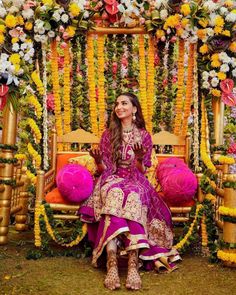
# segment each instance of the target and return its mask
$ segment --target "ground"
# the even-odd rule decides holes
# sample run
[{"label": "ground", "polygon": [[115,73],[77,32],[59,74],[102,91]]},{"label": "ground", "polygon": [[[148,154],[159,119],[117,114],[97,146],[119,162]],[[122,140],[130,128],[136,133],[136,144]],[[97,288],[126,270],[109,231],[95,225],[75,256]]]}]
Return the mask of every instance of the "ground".
[{"label": "ground", "polygon": [[[115,294],[122,295],[132,293],[132,291],[127,291],[124,286],[126,273],[124,269],[121,272],[122,288],[117,291],[110,291],[104,288],[103,283],[105,273],[105,269],[96,269],[91,266],[90,258],[80,258],[64,257],[44,258],[36,260],[29,260],[25,259],[27,250],[33,247],[33,242],[32,233],[22,235],[11,230],[8,244],[4,246],[0,246],[0,295],[4,294],[9,295],[13,294],[22,295],[32,294],[49,295],[86,295]],[[210,295],[235,294],[236,286],[236,270],[231,268],[224,267],[220,264],[210,264],[207,258],[199,255],[189,253],[182,256],[183,260],[179,265],[179,269],[169,274],[158,274],[154,271],[150,272],[141,272],[143,283],[143,287],[140,291],[136,291],[135,294],[156,295]]]}]

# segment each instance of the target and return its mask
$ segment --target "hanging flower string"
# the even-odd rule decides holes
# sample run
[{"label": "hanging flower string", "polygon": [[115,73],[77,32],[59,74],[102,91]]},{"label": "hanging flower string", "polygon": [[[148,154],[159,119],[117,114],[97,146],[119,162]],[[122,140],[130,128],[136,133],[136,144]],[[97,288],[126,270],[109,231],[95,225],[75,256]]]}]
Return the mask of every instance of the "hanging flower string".
[{"label": "hanging flower string", "polygon": [[206,217],[204,214],[201,220],[201,228],[202,242],[202,246],[205,247],[208,245],[208,238],[206,224]]},{"label": "hanging flower string", "polygon": [[104,131],[105,125],[105,90],[104,85],[105,81],[104,72],[105,65],[104,52],[104,35],[100,35],[99,33],[97,41],[98,61],[98,102],[99,122],[99,133],[100,137],[103,131]]},{"label": "hanging flower string", "polygon": [[202,112],[201,127],[201,139],[200,152],[201,158],[206,167],[212,171],[210,172],[215,172],[216,170],[215,166],[214,166],[208,153],[207,152],[207,146],[206,142],[207,138],[206,127],[207,129],[206,122],[206,112],[204,104],[204,101],[202,100],[201,108]]},{"label": "hanging flower string", "polygon": [[186,136],[188,128],[188,120],[190,113],[191,107],[191,103],[193,90],[194,74],[193,75],[194,69],[194,59],[195,55],[194,55],[196,48],[195,44],[190,43],[189,45],[188,58],[188,66],[187,75],[186,94],[185,100],[184,113],[182,127],[182,135]]},{"label": "hanging flower string", "polygon": [[229,249],[227,250],[219,250],[217,253],[217,257],[222,260],[226,262],[228,262],[236,264],[236,249]]},{"label": "hanging flower string", "polygon": [[[52,78],[53,90],[55,105],[55,123],[58,137],[63,135],[62,119],[61,114],[61,108],[60,89],[59,80],[58,63],[57,44],[57,40],[53,40],[51,43],[51,52],[52,56],[51,58]],[[62,151],[62,144],[58,144],[58,149]]]},{"label": "hanging flower string", "polygon": [[35,165],[37,169],[39,169],[42,161],[40,154],[34,149],[31,143],[28,143],[27,147],[28,149],[28,151],[32,158],[35,162]]},{"label": "hanging flower string", "polygon": [[43,102],[43,166],[44,170],[47,170],[49,166],[48,153],[48,122],[47,103],[47,64],[46,51],[45,44],[42,44],[42,53],[43,73],[43,83],[44,87]]},{"label": "hanging flower string", "polygon": [[31,77],[34,83],[36,84],[37,90],[41,96],[42,95],[44,94],[44,87],[42,82],[37,72],[38,71],[34,71],[33,73],[32,71]]},{"label": "hanging flower string", "polygon": [[65,47],[64,45],[64,133],[69,133],[71,130],[71,118],[70,99],[70,50],[69,41],[68,43],[64,43]]},{"label": "hanging flower string", "polygon": [[58,244],[62,246],[68,247],[72,247],[78,245],[83,238],[84,238],[87,233],[87,224],[85,223],[83,224],[82,229],[82,234],[78,234],[78,236],[74,240],[69,243],[65,243],[63,242],[63,238],[57,238],[57,237],[49,221],[45,207],[42,203],[41,205],[37,205],[35,209],[35,224],[34,228],[35,240],[35,245],[36,247],[40,247],[42,246],[42,242],[40,234],[41,234],[40,223],[40,218],[44,218],[43,219],[46,225],[46,229],[51,238]]},{"label": "hanging flower string", "polygon": [[154,105],[154,77],[155,73],[154,66],[154,56],[155,52],[154,45],[153,37],[149,36],[148,41],[148,67],[147,86],[147,98],[148,116],[149,120],[147,122],[147,129],[151,134],[152,132],[152,121]]},{"label": "hanging flower string", "polygon": [[184,40],[180,39],[179,40],[179,45],[178,50],[179,48],[178,57],[178,81],[177,88],[178,88],[177,92],[175,108],[175,112],[174,129],[174,134],[179,135],[180,135],[180,131],[182,120],[182,106],[183,102],[184,82]]},{"label": "hanging flower string", "polygon": [[149,120],[151,119],[148,117],[147,102],[146,83],[146,76],[145,57],[144,37],[144,35],[140,33],[138,41],[139,43],[139,76],[140,96],[140,101],[143,113],[144,118],[146,123],[147,123],[147,126],[150,126]]},{"label": "hanging flower string", "polygon": [[34,133],[36,143],[39,144],[42,137],[42,135],[38,126],[35,121],[31,118],[28,118],[27,121],[27,123],[30,127],[33,132],[33,135]]},{"label": "hanging flower string", "polygon": [[194,115],[193,119],[194,123],[194,128],[193,133],[194,131],[193,138],[193,158],[194,156],[193,163],[195,172],[199,172],[201,168],[200,169],[199,160],[199,114],[198,110],[199,106],[198,97],[198,76],[197,57],[197,50],[195,50],[194,63],[194,76],[193,83],[194,81],[193,90],[193,99]]},{"label": "hanging flower string", "polygon": [[95,84],[95,76],[94,57],[94,49],[93,40],[94,36],[92,34],[88,34],[87,39],[87,52],[88,72],[88,86],[89,88],[88,93],[90,105],[89,103],[91,125],[92,133],[98,135],[97,113],[96,97]]},{"label": "hanging flower string", "polygon": [[29,104],[33,106],[35,110],[35,113],[38,119],[40,119],[42,116],[42,107],[38,100],[34,95],[30,95],[27,99]]},{"label": "hanging flower string", "polygon": [[181,249],[186,243],[192,234],[195,226],[197,225],[198,218],[201,210],[203,209],[203,205],[202,204],[198,204],[196,208],[195,216],[193,221],[189,227],[188,231],[181,241],[177,243],[174,247],[174,248],[179,249]]}]

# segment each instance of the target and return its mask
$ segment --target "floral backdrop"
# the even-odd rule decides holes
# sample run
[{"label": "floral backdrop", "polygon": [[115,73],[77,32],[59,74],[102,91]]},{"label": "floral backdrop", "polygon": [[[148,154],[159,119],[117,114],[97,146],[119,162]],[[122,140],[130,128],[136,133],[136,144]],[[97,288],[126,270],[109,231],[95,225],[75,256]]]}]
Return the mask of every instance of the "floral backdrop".
[{"label": "floral backdrop", "polygon": [[[152,119],[149,123],[149,130],[154,132],[165,129],[183,135],[189,128],[188,116],[195,118],[192,122],[195,154],[193,164],[195,170],[204,163],[207,168],[209,163],[206,153],[210,151],[208,145],[201,144],[201,128],[205,126],[209,127],[210,144],[214,144],[214,119],[212,115],[212,103],[220,99],[225,105],[225,143],[223,149],[231,154],[235,154],[236,57],[236,1],[205,1],[153,0],[146,1],[136,0],[102,0],[98,1],[80,0],[45,0],[41,1],[1,0],[0,5],[0,104],[1,110],[9,100],[19,110],[19,157],[27,157],[29,172],[34,180],[35,170],[40,167],[47,169],[50,164],[47,157],[48,151],[47,143],[51,125],[55,124],[59,135],[79,127],[99,133],[99,125],[97,132],[95,127],[97,120],[93,115],[93,109],[100,110],[103,126],[109,117],[114,99],[120,92],[132,88],[138,95],[143,103],[144,115]],[[94,27],[111,27],[144,28],[147,33],[143,38],[136,35],[107,35],[103,37],[89,37],[88,31],[92,31]],[[104,67],[104,75],[101,79],[98,70]],[[205,107],[206,113],[206,121],[202,113]],[[203,99],[204,107],[200,106]]]}]

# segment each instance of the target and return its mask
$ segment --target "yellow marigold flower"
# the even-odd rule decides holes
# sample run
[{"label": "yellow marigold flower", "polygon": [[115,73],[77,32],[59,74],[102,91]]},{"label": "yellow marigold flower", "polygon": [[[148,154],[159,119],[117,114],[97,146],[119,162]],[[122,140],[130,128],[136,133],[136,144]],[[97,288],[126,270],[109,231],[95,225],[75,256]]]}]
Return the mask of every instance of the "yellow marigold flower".
[{"label": "yellow marigold flower", "polygon": [[217,89],[212,89],[211,92],[212,95],[216,97],[220,97],[221,95],[221,91]]},{"label": "yellow marigold flower", "polygon": [[19,40],[19,38],[15,37],[13,39],[12,37],[11,43],[13,44],[18,42]]},{"label": "yellow marigold flower", "polygon": [[215,60],[211,62],[211,66],[215,68],[222,66],[221,65],[221,63],[219,61]]},{"label": "yellow marigold flower", "polygon": [[206,28],[208,24],[208,20],[206,19],[202,19],[201,21],[200,19],[198,23],[204,28]]},{"label": "yellow marigold flower", "polygon": [[191,12],[190,6],[187,2],[185,5],[184,3],[181,7],[181,14],[182,12],[184,16],[186,16],[190,14]]},{"label": "yellow marigold flower", "polygon": [[181,36],[182,35],[184,30],[181,28],[179,29],[177,29],[176,32],[178,36]]},{"label": "yellow marigold flower", "polygon": [[165,36],[165,32],[163,30],[159,29],[156,31],[156,37],[160,38],[164,36]]},{"label": "yellow marigold flower", "polygon": [[172,15],[168,17],[164,25],[164,29],[168,29],[166,28],[171,27],[173,28],[178,25],[179,25],[180,19],[180,15],[176,14],[174,15]]},{"label": "yellow marigold flower", "polygon": [[232,7],[234,5],[234,1],[228,0],[224,2],[224,5],[228,7]]},{"label": "yellow marigold flower", "polygon": [[226,74],[223,72],[218,72],[217,75],[220,81],[221,80],[225,80],[226,78]]},{"label": "yellow marigold flower", "polygon": [[207,44],[205,44],[201,46],[199,50],[201,52],[199,53],[206,54],[209,50]]},{"label": "yellow marigold flower", "polygon": [[42,0],[43,4],[45,5],[52,6],[54,1],[52,0]]},{"label": "yellow marigold flower", "polygon": [[204,29],[200,29],[197,31],[197,35],[199,39],[203,40],[206,36],[206,30]]},{"label": "yellow marigold flower", "polygon": [[8,28],[14,28],[17,24],[17,19],[15,18],[16,17],[10,14],[8,14],[5,19],[5,23]]},{"label": "yellow marigold flower", "polygon": [[181,21],[182,26],[185,27],[187,27],[185,26],[189,24],[189,19],[185,18],[184,17]]},{"label": "yellow marigold flower", "polygon": [[19,25],[23,25],[24,24],[24,20],[22,16],[18,16],[16,17],[17,21],[18,26]]},{"label": "yellow marigold flower", "polygon": [[6,29],[5,25],[1,24],[0,25],[0,33],[5,33]]},{"label": "yellow marigold flower", "polygon": [[75,27],[71,26],[68,26],[66,30],[66,32],[67,32],[69,37],[73,37],[75,34]]},{"label": "yellow marigold flower", "polygon": [[228,30],[224,30],[223,32],[222,30],[222,35],[224,35],[230,37],[231,35],[230,31]]},{"label": "yellow marigold flower", "polygon": [[235,41],[231,43],[229,47],[229,48],[232,52],[236,52],[236,42]]},{"label": "yellow marigold flower", "polygon": [[5,38],[3,34],[0,34],[0,44],[3,44],[5,40]]},{"label": "yellow marigold flower", "polygon": [[219,61],[219,55],[220,54],[216,53],[212,55],[211,58],[212,61]]},{"label": "yellow marigold flower", "polygon": [[75,3],[73,3],[69,5],[69,10],[71,14],[75,17],[79,15],[80,14],[80,10],[79,6]]},{"label": "yellow marigold flower", "polygon": [[222,27],[218,26],[217,25],[214,29],[214,31],[217,35],[218,34],[222,33],[223,29]]},{"label": "yellow marigold flower", "polygon": [[225,22],[224,21],[223,17],[219,15],[218,14],[215,18],[215,26],[223,27]]},{"label": "yellow marigold flower", "polygon": [[15,65],[15,64],[19,64],[20,62],[20,55],[17,53],[15,53],[11,55],[9,59],[10,62]]},{"label": "yellow marigold flower", "polygon": [[32,30],[33,26],[34,25],[30,22],[26,22],[25,25],[25,29],[29,31]]}]

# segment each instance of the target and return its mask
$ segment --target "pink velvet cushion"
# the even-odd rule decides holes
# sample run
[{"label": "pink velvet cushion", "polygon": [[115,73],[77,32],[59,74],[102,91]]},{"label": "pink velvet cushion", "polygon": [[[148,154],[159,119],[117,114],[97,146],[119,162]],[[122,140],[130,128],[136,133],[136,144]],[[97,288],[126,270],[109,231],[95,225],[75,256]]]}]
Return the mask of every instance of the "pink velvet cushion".
[{"label": "pink velvet cushion", "polygon": [[62,195],[65,199],[66,200],[73,203],[79,203],[83,201],[88,198],[91,194],[93,190],[93,179],[89,171],[84,167],[80,165],[76,164],[66,164],[58,173],[56,179],[58,189]]},{"label": "pink velvet cushion", "polygon": [[183,206],[188,203],[192,200],[197,190],[197,179],[193,172],[192,172],[184,162],[179,159],[175,159],[171,158],[173,159],[168,159],[164,161],[158,166],[156,174],[161,186],[164,195],[163,197],[166,202],[172,206]]}]

